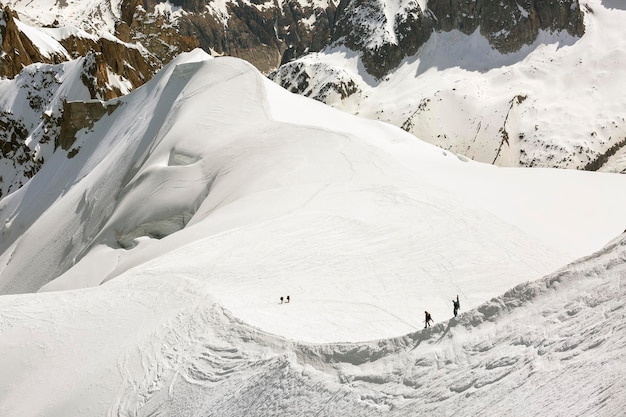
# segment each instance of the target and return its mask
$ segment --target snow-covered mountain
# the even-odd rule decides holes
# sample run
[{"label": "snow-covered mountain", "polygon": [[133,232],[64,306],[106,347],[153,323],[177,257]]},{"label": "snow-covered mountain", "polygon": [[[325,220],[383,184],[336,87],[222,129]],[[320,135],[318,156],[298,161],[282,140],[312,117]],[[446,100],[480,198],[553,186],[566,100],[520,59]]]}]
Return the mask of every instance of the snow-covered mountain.
[{"label": "snow-covered mountain", "polygon": [[[0,415],[40,416],[105,415],[448,415],[522,415],[616,413],[623,408],[623,291],[624,261],[623,214],[626,210],[626,176],[568,170],[503,168],[482,164],[423,142],[394,126],[353,116],[281,89],[249,64],[236,58],[213,58],[199,50],[176,58],[149,82],[123,97],[96,104],[105,109],[86,126],[74,131],[74,139],[49,154],[40,169],[23,187],[0,199]],[[451,299],[459,293],[463,315],[451,322]],[[424,309],[431,312],[437,325],[422,331]],[[290,303],[278,303],[289,294]]]},{"label": "snow-covered mountain", "polygon": [[[624,408],[624,311],[626,180],[626,163],[623,19],[626,9],[620,0],[472,1],[326,1],[270,2],[11,0],[0,16],[0,353],[0,416],[210,416],[621,415]],[[344,112],[282,89],[263,75],[283,63],[271,78],[292,91],[324,101]],[[607,172],[499,167],[493,165],[576,168]],[[452,318],[452,298],[459,294],[462,315]],[[425,309],[436,319],[432,328],[423,329]]]},{"label": "snow-covered mountain", "polygon": [[[100,95],[94,72],[97,71],[98,65],[94,55],[90,55],[60,64],[34,64],[27,67],[13,79],[0,79],[0,138],[2,145],[0,156],[0,198],[18,189],[38,172],[56,150],[66,150],[74,140],[75,132],[87,127],[97,119],[107,106],[102,100],[105,95]],[[126,92],[130,91],[130,86],[118,78],[110,77],[110,82]]]},{"label": "snow-covered mountain", "polygon": [[[488,0],[462,1],[438,0],[420,1],[398,0],[326,0],[264,1],[232,0],[216,2],[208,0],[179,0],[175,2],[155,0],[142,1],[136,0],[94,1],[11,0],[6,3],[34,25],[75,26],[94,34],[108,33],[141,43],[152,52],[168,54],[166,50],[156,51],[156,42],[148,43],[152,37],[170,45],[177,34],[194,38],[203,50],[244,58],[265,73],[294,58],[332,46],[343,45],[360,54],[367,72],[379,78],[397,67],[403,58],[413,56],[434,33],[455,30],[468,34],[478,30],[493,47],[503,53],[513,52],[536,39],[540,30],[565,31],[574,36],[580,36],[585,32],[579,0],[546,0],[542,1]],[[164,35],[154,37],[154,26],[165,31]]]},{"label": "snow-covered mountain", "polygon": [[[626,172],[626,72],[622,69],[626,58],[626,40],[623,23],[626,16],[626,6],[620,1],[590,0],[581,5],[585,34],[551,28],[540,28],[536,37],[507,51],[499,49],[484,26],[433,32],[420,49],[409,55],[405,54],[397,67],[378,78],[372,76],[362,54],[340,45],[307,55],[282,66],[270,76],[283,87],[361,116],[389,122],[428,142],[479,161],[505,166],[550,167]],[[518,5],[523,14],[524,6]]]},{"label": "snow-covered mountain", "polygon": [[[166,63],[179,53],[188,51],[198,46],[197,39],[179,34],[172,26],[163,23],[163,17],[157,16],[146,17],[140,8],[127,10],[129,6],[125,3],[118,4],[117,17],[114,28],[110,27],[108,15],[101,21],[92,15],[93,10],[74,9],[75,4],[69,5],[64,1],[57,4],[66,17],[71,16],[75,19],[72,24],[61,25],[52,13],[56,9],[43,0],[26,3],[18,2],[20,14],[7,5],[0,13],[0,78],[12,78],[20,74],[23,68],[33,64],[58,64],[73,59],[93,55],[98,67],[94,72],[99,87],[107,99],[122,95],[146,82]],[[84,6],[107,5],[108,1],[98,2],[80,2]],[[115,78],[121,78],[127,86],[120,88]],[[29,20],[29,11],[43,20]]]}]

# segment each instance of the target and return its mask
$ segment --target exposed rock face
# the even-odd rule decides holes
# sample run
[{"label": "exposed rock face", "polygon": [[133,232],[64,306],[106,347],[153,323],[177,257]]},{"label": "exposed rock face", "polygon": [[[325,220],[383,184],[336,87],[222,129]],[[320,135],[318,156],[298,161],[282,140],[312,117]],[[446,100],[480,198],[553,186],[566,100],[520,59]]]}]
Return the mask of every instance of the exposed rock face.
[{"label": "exposed rock face", "polygon": [[[311,66],[306,66],[301,62],[297,61],[283,65],[276,71],[270,74],[270,78],[275,82],[281,85],[289,91],[307,96],[328,104],[337,103],[350,96],[361,94],[361,90],[348,73],[339,69],[326,66],[322,63],[316,63]],[[320,80],[314,76],[322,73],[326,74],[327,78]],[[326,81],[331,78],[331,82]]]},{"label": "exposed rock face", "polygon": [[63,102],[63,116],[60,127],[60,133],[55,142],[55,147],[60,147],[64,150],[69,150],[74,143],[76,134],[80,129],[92,127],[96,121],[106,114],[110,114],[113,110],[119,106],[119,102],[115,103],[107,103],[97,100],[92,101],[68,102]]},{"label": "exposed rock face", "polygon": [[[313,0],[306,6],[294,1],[258,0],[249,1],[235,0],[219,5],[211,0],[175,0],[168,3],[185,11],[174,16],[161,11],[162,0],[122,0],[119,11],[121,18],[114,33],[122,42],[68,38],[61,42],[72,56],[84,55],[89,51],[101,52],[106,63],[112,70],[130,81],[133,87],[141,85],[174,56],[197,47],[219,54],[235,56],[248,60],[264,73],[269,73],[279,66],[307,53],[319,51],[330,45],[345,45],[361,54],[363,63],[368,73],[380,78],[393,69],[406,57],[414,55],[429,38],[432,32],[458,30],[467,34],[479,29],[495,48],[504,53],[515,51],[535,40],[539,30],[566,31],[575,36],[582,36],[584,29],[583,19],[578,0],[429,0],[427,10],[422,10],[416,0],[401,0],[397,3],[380,0],[333,0],[329,1]],[[25,36],[19,32],[14,22],[15,14],[5,7],[2,25],[2,48],[7,54],[0,62],[0,76],[13,76],[25,65],[34,62],[58,63],[67,58],[62,56],[42,57]],[[148,50],[143,54],[135,45],[139,43]]]},{"label": "exposed rock face", "polygon": [[[135,88],[146,82],[159,68],[158,62],[151,62],[140,53],[138,49],[124,44],[106,39],[95,41],[89,38],[81,38],[73,36],[63,39],[60,43],[68,52],[68,56],[61,54],[43,55],[27,36],[19,30],[15,22],[16,15],[7,6],[3,12],[3,19],[0,19],[0,33],[2,41],[0,52],[0,77],[12,78],[19,74],[25,66],[35,63],[41,63],[56,64],[67,61],[70,57],[75,58],[92,54],[97,56],[95,65],[99,68],[93,73],[98,79],[96,83],[101,89],[105,89],[108,84],[107,66],[115,73],[128,80]],[[121,91],[108,87],[108,91],[102,90],[100,95],[108,99],[121,95]],[[94,99],[98,95],[94,92]]]},{"label": "exposed rock face", "polygon": [[20,119],[10,114],[0,110],[0,167],[7,167],[15,173],[13,178],[3,178],[0,175],[0,198],[19,188],[38,171],[41,166],[41,162],[32,158],[32,153],[30,149],[26,144],[26,139],[28,136],[28,131]]},{"label": "exposed rock face", "polygon": [[[83,69],[75,79],[66,80],[71,84],[82,83],[94,101],[82,101],[66,102],[57,91],[62,87],[60,74],[64,72],[62,64],[41,68],[27,67],[13,82],[19,91],[18,95],[17,106],[21,113],[0,110],[0,197],[16,190],[37,173],[48,156],[58,148],[68,151],[74,142],[76,133],[82,128],[89,127],[105,113],[115,107],[112,101],[106,102],[100,101],[110,99],[112,91],[110,86],[100,84],[107,81],[108,73],[101,53],[90,52],[83,60]],[[78,150],[72,149],[67,155],[71,158]]]},{"label": "exposed rock face", "polygon": [[515,52],[526,44],[530,44],[536,39],[540,29],[552,31],[566,31],[575,36],[582,36],[584,32],[583,16],[577,0],[429,0],[427,10],[423,11],[414,0],[402,0],[396,10],[389,10],[389,5],[384,0],[342,0],[338,8],[339,19],[333,38],[335,44],[343,44],[362,53],[362,61],[367,71],[379,79],[397,66],[405,57],[414,55],[429,38],[432,31],[445,31],[458,30],[469,35],[478,29],[496,49],[503,53]]},{"label": "exposed rock face", "polygon": [[[116,34],[120,41],[104,38],[96,39],[71,35],[58,41],[66,49],[67,55],[61,54],[43,55],[26,35],[19,30],[15,21],[18,17],[16,13],[5,7],[0,18],[0,36],[2,41],[0,51],[0,77],[14,78],[26,66],[36,62],[54,64],[95,53],[98,69],[94,74],[98,79],[96,84],[102,88],[108,85],[107,68],[130,83],[132,88],[139,87],[147,81],[165,64],[181,52],[189,51],[199,46],[198,40],[192,37],[179,35],[176,29],[162,16],[150,16],[139,6],[140,2],[133,0],[122,3],[122,15],[125,20],[118,22]],[[120,96],[123,92],[109,86],[109,90],[100,94],[108,99]],[[140,43],[149,51],[143,52],[136,43]]]},{"label": "exposed rock face", "polygon": [[[263,72],[267,73],[288,62],[309,52],[317,52],[330,45],[344,45],[361,53],[364,66],[369,73],[380,78],[393,69],[406,57],[414,55],[429,38],[433,31],[450,31],[455,29],[467,34],[479,29],[496,49],[504,53],[516,51],[535,40],[539,30],[566,31],[575,36],[582,36],[584,29],[583,19],[578,0],[429,0],[427,10],[422,10],[416,0],[400,0],[397,4],[379,0],[341,0],[338,4],[333,2],[324,3],[311,1],[309,6],[302,6],[299,2],[258,0],[250,2],[236,0],[226,3],[225,10],[217,11],[209,0],[177,0],[172,3],[184,9],[185,13],[176,20],[177,32],[181,35],[197,39],[200,47],[208,51],[240,57],[249,61]],[[143,3],[147,11],[139,20],[154,19],[156,7],[161,1],[148,0]],[[129,23],[132,33],[147,33],[148,28],[137,24],[138,14]]]},{"label": "exposed rock face", "polygon": [[[280,64],[311,51],[319,51],[329,44],[335,21],[336,10],[333,3],[305,6],[297,2],[254,1],[250,2],[234,1],[226,3],[227,13],[223,14],[210,8],[211,2],[206,0],[180,0],[173,3],[188,12],[177,20],[178,33],[198,39],[200,45],[204,50],[243,58],[254,64],[262,72],[267,73],[277,68]],[[146,6],[149,14],[154,11],[154,6],[161,2],[147,1]]]},{"label": "exposed rock face", "polygon": [[353,50],[361,52],[363,64],[369,73],[380,78],[397,66],[404,57],[415,54],[422,45],[427,41],[434,26],[434,20],[429,12],[425,15],[418,4],[412,0],[401,1],[398,8],[392,11],[386,10],[387,6],[383,0],[366,0],[362,1],[342,0],[338,8],[339,20],[333,38],[334,44],[344,44]]},{"label": "exposed rock face", "polygon": [[[134,64],[142,64],[142,59],[145,63],[141,69],[141,74],[136,81],[142,83],[150,79],[152,74],[180,53],[190,51],[200,46],[199,40],[194,36],[189,36],[179,33],[178,28],[174,26],[167,16],[153,13],[149,14],[141,6],[141,2],[134,0],[127,0],[122,3],[122,21],[117,24],[115,34],[119,39],[132,45],[139,43],[151,53],[143,57],[137,48],[129,48],[133,51],[124,51],[126,45],[113,42],[104,45],[103,52],[106,58],[109,54],[106,52],[115,48],[110,54],[126,59],[130,59],[129,63],[131,67],[136,68]],[[117,67],[121,65],[122,61],[117,61]]]},{"label": "exposed rock face", "polygon": [[584,23],[578,0],[476,0],[472,1],[460,0],[431,0],[428,5],[438,23],[437,30],[448,31],[455,29],[467,34],[473,33],[476,29],[480,28],[480,33],[487,38],[496,49],[503,53],[517,52],[524,44],[531,44],[537,37],[539,30],[558,31],[566,31],[574,36],[582,36],[584,32]]},{"label": "exposed rock face", "polygon": [[32,41],[19,30],[16,21],[17,15],[6,6],[0,13],[0,76],[8,77],[12,78],[21,71],[23,67],[37,62],[50,63],[59,63],[68,59],[64,56],[59,54],[54,54],[47,56],[42,55],[41,51],[33,45]]}]

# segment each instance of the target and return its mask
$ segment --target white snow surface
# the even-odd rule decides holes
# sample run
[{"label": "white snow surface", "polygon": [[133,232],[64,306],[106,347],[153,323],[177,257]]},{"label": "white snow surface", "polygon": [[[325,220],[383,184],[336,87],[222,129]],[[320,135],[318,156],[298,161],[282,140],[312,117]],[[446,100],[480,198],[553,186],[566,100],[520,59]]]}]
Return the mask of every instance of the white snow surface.
[{"label": "white snow surface", "polygon": [[[626,176],[576,171],[502,168],[481,164],[425,143],[389,124],[362,119],[280,89],[244,61],[194,52],[179,56],[144,86],[109,104],[119,107],[77,136],[73,158],[55,152],[32,181],[0,201],[0,365],[0,396],[0,415],[39,416],[131,415],[142,416],[478,415],[619,414],[625,404],[623,390],[625,238],[616,238],[624,228]],[[451,322],[451,299],[459,294],[463,315]],[[422,331],[424,310],[431,311],[436,326]],[[588,256],[547,277],[540,279],[580,257]],[[279,297],[289,295],[292,302],[280,304]]]},{"label": "white snow surface", "polygon": [[116,23],[121,19],[121,0],[111,0],[105,1],[97,0],[9,0],[2,3],[18,13],[21,20],[33,26],[57,25],[62,26],[75,26],[93,33],[99,34],[103,32],[114,33]]}]

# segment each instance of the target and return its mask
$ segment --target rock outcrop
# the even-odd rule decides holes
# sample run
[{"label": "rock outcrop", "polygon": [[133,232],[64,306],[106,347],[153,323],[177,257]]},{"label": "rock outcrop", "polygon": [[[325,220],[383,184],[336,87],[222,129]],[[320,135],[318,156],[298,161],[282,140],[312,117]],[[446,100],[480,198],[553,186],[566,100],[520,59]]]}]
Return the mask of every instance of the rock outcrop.
[{"label": "rock outcrop", "polygon": [[545,30],[553,32],[566,31],[573,36],[582,36],[585,31],[582,12],[577,0],[476,0],[472,1],[460,0],[432,0],[428,3],[437,23],[437,30],[445,31],[458,30],[466,34],[470,34],[479,29],[481,34],[486,37],[494,48],[503,53],[517,52],[523,45],[534,43],[540,30]]},{"label": "rock outcrop", "polygon": [[60,126],[60,133],[55,142],[55,147],[59,147],[66,151],[70,150],[76,139],[75,135],[80,129],[92,127],[96,121],[106,114],[110,114],[113,110],[119,106],[120,102],[105,102],[97,100],[91,101],[63,102],[63,116]]},{"label": "rock outcrop", "polygon": [[[74,73],[76,79],[60,77],[65,71],[63,63],[44,67],[26,67],[12,82],[17,93],[15,104],[20,113],[7,110],[0,110],[0,198],[20,187],[40,170],[47,157],[57,149],[68,151],[67,156],[72,157],[79,149],[71,149],[78,131],[91,126],[104,114],[115,106],[116,101],[111,101],[114,91],[108,83],[108,74],[102,53],[91,52],[82,59],[82,71]],[[64,82],[74,85],[81,83],[86,87],[81,94],[86,90],[93,100],[67,101],[64,94],[58,94]],[[73,88],[77,93],[80,89]]]},{"label": "rock outcrop", "polygon": [[32,157],[32,152],[26,144],[26,140],[29,133],[22,120],[14,115],[0,110],[0,170],[4,172],[12,171],[12,178],[4,178],[0,174],[0,198],[19,188],[41,168],[42,161],[37,160]]},{"label": "rock outcrop", "polygon": [[18,74],[25,66],[38,62],[47,63],[58,63],[68,60],[67,56],[57,53],[48,54],[44,55],[22,31],[20,31],[16,22],[18,18],[17,14],[8,7],[4,7],[0,13],[0,77],[7,77],[11,78]]},{"label": "rock outcrop", "polygon": [[388,6],[383,0],[366,0],[362,1],[342,0],[338,7],[339,18],[333,38],[334,45],[344,44],[351,49],[360,52],[362,61],[368,73],[378,78],[382,77],[397,66],[403,58],[415,54],[428,39],[434,27],[435,20],[429,12],[424,13],[415,1],[401,1],[398,8],[392,11],[387,10]]},{"label": "rock outcrop", "polygon": [[162,16],[149,16],[139,5],[139,1],[124,2],[121,13],[125,20],[121,20],[116,27],[115,37],[84,37],[73,35],[58,40],[67,53],[42,54],[24,32],[20,31],[16,22],[19,16],[8,7],[4,7],[0,21],[0,37],[2,41],[0,52],[0,77],[13,78],[26,66],[35,63],[57,64],[69,60],[95,53],[98,69],[94,74],[97,79],[96,83],[101,89],[108,88],[106,92],[102,91],[101,97],[91,97],[109,99],[126,94],[108,83],[107,69],[129,83],[132,90],[144,84],[164,65],[181,52],[189,51],[199,46],[197,39],[189,36],[179,35],[176,29]]},{"label": "rock outcrop", "polygon": [[[173,3],[187,11],[176,20],[177,31],[181,35],[198,39],[200,48],[215,53],[239,57],[253,63],[262,73],[269,73],[280,65],[308,52],[319,51],[330,43],[332,33],[335,23],[336,9],[332,2],[324,4],[312,2],[309,7],[297,2],[251,1],[253,2],[235,1],[225,3],[226,10],[218,11],[211,8],[211,2],[198,0],[182,0]],[[154,14],[156,4],[161,3],[153,0],[145,2],[148,14]]]},{"label": "rock outcrop", "polygon": [[[328,66],[322,63],[316,63],[308,66],[299,61],[295,61],[283,65],[276,71],[270,75],[271,79],[289,91],[306,96],[330,105],[337,104],[348,97],[363,93],[360,88],[351,77],[347,71],[340,69]],[[316,76],[320,74],[326,74],[321,80]]]},{"label": "rock outcrop", "polygon": [[429,38],[433,31],[447,32],[455,29],[468,35],[478,30],[495,49],[503,53],[514,52],[535,41],[540,29],[554,32],[565,31],[578,38],[584,34],[583,15],[577,0],[429,0],[427,10],[422,10],[414,0],[402,0],[396,10],[389,10],[389,5],[382,0],[342,0],[338,7],[339,17],[332,41],[335,45],[344,44],[354,50],[361,52],[364,66],[371,75],[381,78],[400,63],[406,57],[414,55]]}]

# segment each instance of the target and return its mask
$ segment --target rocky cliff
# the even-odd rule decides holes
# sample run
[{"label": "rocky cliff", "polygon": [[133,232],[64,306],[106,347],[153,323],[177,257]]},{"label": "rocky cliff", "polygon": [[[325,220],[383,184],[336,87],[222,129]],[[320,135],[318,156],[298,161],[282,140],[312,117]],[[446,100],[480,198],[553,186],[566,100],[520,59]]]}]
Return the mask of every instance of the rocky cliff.
[{"label": "rocky cliff", "polygon": [[[77,31],[70,31],[69,35],[59,30],[59,35],[45,34],[65,48],[62,52],[50,53],[41,51],[17,23],[19,15],[8,7],[4,7],[0,21],[0,39],[2,40],[0,52],[0,77],[12,78],[19,74],[22,68],[33,63],[46,63],[55,64],[94,53],[100,70],[96,72],[97,84],[100,88],[110,87],[110,91],[104,93],[105,98],[113,98],[125,93],[108,85],[107,70],[130,83],[131,89],[140,86],[148,80],[165,64],[180,53],[191,50],[199,46],[198,40],[190,36],[180,35],[175,27],[168,22],[166,16],[150,15],[144,11],[136,0],[122,2],[121,18],[116,24],[114,35],[100,37]],[[57,21],[47,29],[58,27]]]},{"label": "rocky cliff", "polygon": [[[115,36],[98,37],[79,30],[61,30],[55,21],[33,39],[32,28],[19,21],[19,14],[4,6],[0,15],[0,78],[15,79],[14,85],[18,92],[18,99],[13,104],[16,110],[3,109],[0,115],[0,198],[20,187],[39,170],[46,159],[57,147],[67,151],[73,142],[75,133],[96,121],[105,107],[101,102],[121,96],[145,83],[166,63],[179,53],[196,48],[199,44],[195,38],[178,34],[176,28],[167,23],[165,16],[149,16],[136,0],[122,4],[122,19],[116,23]],[[67,102],[73,98],[56,93],[63,88],[61,78],[68,84],[80,84],[86,94],[81,94],[76,102]],[[77,79],[68,79],[62,75],[67,71],[61,63],[76,60],[82,68]],[[49,64],[46,68],[31,64]],[[67,154],[71,158],[75,149]],[[48,45],[57,45],[54,49]]]},{"label": "rocky cliff", "polygon": [[473,1],[461,0],[431,0],[428,4],[434,20],[435,30],[445,31],[458,30],[466,34],[470,34],[477,30],[488,39],[493,47],[504,54],[517,51],[524,45],[533,43],[537,37],[539,30],[545,30],[553,32],[566,31],[571,35],[581,37],[584,33],[584,25],[582,12],[578,0],[477,0]]},{"label": "rocky cliff", "polygon": [[[208,51],[240,57],[251,62],[263,72],[267,73],[288,62],[307,53],[319,51],[328,46],[345,46],[360,53],[365,69],[379,79],[393,69],[406,57],[414,55],[435,31],[458,30],[467,34],[477,30],[488,39],[494,48],[504,53],[513,52],[534,41],[540,30],[565,31],[574,36],[582,36],[584,32],[583,18],[578,0],[429,0],[427,9],[422,10],[416,0],[401,0],[398,4],[381,0],[342,0],[338,3],[282,1],[234,1],[225,3],[224,9],[217,10],[212,2],[199,0],[180,0],[172,3],[186,11],[173,21],[179,34],[198,40],[199,46]],[[151,0],[144,2],[145,18],[158,15],[157,8],[162,2]],[[134,32],[146,33],[145,27]]]},{"label": "rocky cliff", "polygon": [[18,17],[16,13],[7,7],[2,8],[2,4],[0,3],[2,10],[0,13],[0,77],[7,77],[12,78],[21,71],[23,67],[39,62],[46,63],[58,63],[67,60],[69,56],[59,53],[43,54],[33,43],[31,39],[22,32],[18,27],[17,19]]},{"label": "rocky cliff", "polygon": [[406,57],[414,55],[430,37],[433,31],[446,32],[457,30],[468,35],[478,30],[491,44],[494,48],[503,53],[515,52],[525,45],[533,43],[541,29],[555,32],[566,31],[574,36],[582,36],[584,32],[583,16],[577,0],[430,0],[426,10],[422,10],[415,0],[402,0],[394,10],[383,0],[342,0],[338,7],[338,21],[331,41],[336,45],[344,44],[350,48],[361,53],[364,66],[369,73],[380,78],[396,67]]},{"label": "rocky cliff", "polygon": [[[200,47],[207,51],[243,58],[254,64],[262,72],[267,73],[277,68],[280,64],[311,51],[319,51],[329,44],[336,21],[336,8],[333,2],[313,1],[306,2],[288,1],[234,1],[226,2],[221,9],[213,2],[205,0],[179,0],[172,3],[176,6],[182,8],[185,12],[173,19],[178,33],[198,40]],[[147,15],[157,15],[157,8],[162,2],[147,0],[144,5]]]},{"label": "rocky cliff", "polygon": [[[597,0],[582,5],[575,1],[532,1],[440,0],[391,2],[368,0],[354,2],[345,0],[338,5],[339,20],[333,36],[333,48],[286,63],[270,75],[271,79],[289,90],[324,102],[360,116],[381,120],[400,127],[425,141],[477,161],[503,166],[546,167],[626,172],[626,132],[622,72],[617,69],[624,60],[623,12]],[[422,10],[419,5],[427,3],[428,9]]]},{"label": "rocky cliff", "polygon": [[10,95],[11,99],[3,103],[6,108],[0,109],[0,198],[19,188],[37,173],[48,158],[58,149],[65,150],[68,157],[72,157],[76,150],[70,150],[78,130],[89,127],[111,108],[112,104],[108,105],[103,101],[110,98],[113,91],[108,84],[108,72],[101,53],[89,52],[86,56],[76,60],[73,68],[67,63],[44,65],[32,65],[25,68],[12,80],[6,80],[0,93]]}]

